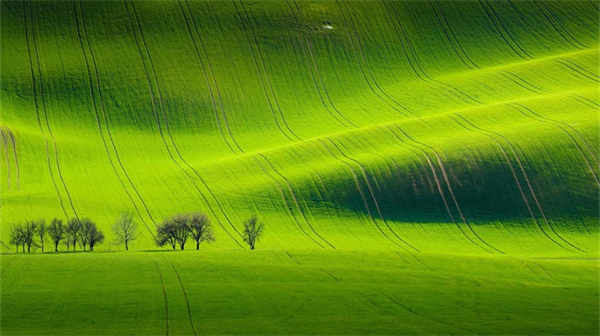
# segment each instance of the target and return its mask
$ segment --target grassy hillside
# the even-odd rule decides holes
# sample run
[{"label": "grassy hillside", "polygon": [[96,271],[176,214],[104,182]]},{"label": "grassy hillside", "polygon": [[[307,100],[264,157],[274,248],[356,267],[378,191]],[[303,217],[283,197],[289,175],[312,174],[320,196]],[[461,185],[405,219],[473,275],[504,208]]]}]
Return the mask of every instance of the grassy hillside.
[{"label": "grassy hillside", "polygon": [[[582,312],[597,312],[598,253],[600,168],[598,112],[600,107],[599,6],[595,1],[404,1],[239,1],[225,2],[176,0],[111,2],[5,1],[1,3],[1,125],[0,232],[3,253],[15,251],[8,245],[10,225],[27,219],[88,217],[96,221],[108,238],[97,250],[115,250],[111,226],[122,211],[133,211],[142,231],[131,247],[135,250],[154,249],[154,226],[170,215],[195,211],[206,213],[214,225],[216,242],[204,247],[212,261],[236,259],[260,263],[273,278],[298,271],[277,261],[271,268],[268,263],[289,251],[315,256],[311,268],[335,263],[336,252],[364,255],[366,264],[382,258],[392,265],[395,252],[425,258],[441,268],[438,280],[408,265],[407,272],[387,270],[377,279],[429,277],[423,288],[434,289],[449,280],[460,289],[449,296],[458,298],[468,291],[453,266],[488,257],[465,276],[496,279],[485,267],[510,269],[506,284],[486,284],[482,296],[466,302],[486,302],[486,309],[476,312],[496,321],[487,328],[456,322],[458,329],[444,329],[444,323],[405,332],[542,332],[538,324],[570,305],[563,300],[573,299]],[[573,286],[575,293],[524,290],[546,308],[530,325],[501,323],[488,313],[496,306],[522,307],[517,287],[535,274],[514,266],[533,257],[577,258],[577,263],[560,259],[552,262],[553,286]],[[31,266],[47,288],[61,295],[50,271],[55,265],[69,275],[86,255],[20,257],[2,255],[2,262],[10,265],[1,277],[18,277]],[[17,317],[35,299],[25,283],[14,285],[3,283],[2,324],[8,334],[30,333],[19,328]],[[271,318],[287,291],[280,289],[271,305],[260,297],[246,299],[268,306],[262,327],[268,333],[363,333],[373,315],[345,329],[298,326],[288,330]],[[256,213],[267,226],[258,249],[268,250],[260,261],[252,261],[241,240],[242,222]],[[129,265],[153,274],[153,254],[139,253],[132,256],[113,254],[89,257],[116,263],[124,271]],[[556,321],[547,331],[555,333],[597,333],[593,315],[575,314],[573,325]],[[392,307],[379,293],[367,310],[394,315],[402,306]],[[192,285],[199,268],[184,274],[192,297],[219,283]],[[340,265],[367,283],[365,266],[351,258]],[[315,306],[346,297],[355,289],[352,281]],[[146,277],[128,285],[137,295],[149,291]],[[187,253],[177,263],[190,269],[204,264]],[[86,299],[68,299],[64,310],[73,316]],[[400,326],[393,321],[372,332],[389,333]],[[297,289],[326,292],[341,284],[331,281],[322,288]],[[208,329],[212,333],[248,333],[242,329]],[[31,294],[12,312],[6,303]],[[112,301],[92,306],[99,311],[123,302]],[[43,313],[53,299],[45,296],[37,309]],[[500,289],[514,296],[489,301]],[[90,284],[81,288],[93,295],[102,294]],[[422,324],[412,308],[402,313]],[[225,277],[245,270],[222,268]],[[324,274],[317,272],[304,279],[312,283]],[[90,327],[61,325],[65,332]],[[161,328],[158,322],[146,332],[154,333]],[[90,274],[103,273],[101,268],[90,267]],[[159,311],[139,302],[159,318]],[[88,333],[112,332],[99,327]],[[430,300],[427,307],[433,315],[435,305]],[[157,306],[161,299],[145,297]],[[281,307],[292,315],[295,307]],[[377,290],[371,283],[364,290]],[[130,277],[121,271],[115,277]]]}]

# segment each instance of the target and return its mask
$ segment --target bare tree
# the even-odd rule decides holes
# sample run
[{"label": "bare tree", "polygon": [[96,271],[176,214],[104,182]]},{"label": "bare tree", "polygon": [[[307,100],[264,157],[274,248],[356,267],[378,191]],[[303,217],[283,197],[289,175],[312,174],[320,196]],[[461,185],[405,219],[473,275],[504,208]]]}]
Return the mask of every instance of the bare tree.
[{"label": "bare tree", "polygon": [[128,212],[124,212],[115,223],[113,227],[113,231],[116,237],[117,243],[124,243],[126,251],[128,248],[129,242],[137,238],[137,224],[133,219],[133,215]]},{"label": "bare tree", "polygon": [[264,224],[259,222],[255,215],[248,220],[244,224],[244,229],[243,236],[244,240],[249,246],[251,250],[255,250],[255,244],[261,236],[264,228]]},{"label": "bare tree", "polygon": [[190,214],[187,219],[187,224],[189,228],[190,232],[190,236],[196,241],[196,250],[199,250],[199,246],[201,242],[205,241],[210,242],[215,240],[212,231],[211,225],[209,220],[206,215],[202,214]]},{"label": "bare tree", "polygon": [[177,244],[179,244],[181,250],[185,250],[185,245],[191,233],[191,229],[188,224],[189,216],[185,215],[177,215],[163,221],[161,225],[157,227],[157,232],[156,241],[157,245],[162,246],[169,244],[174,250]]},{"label": "bare tree", "polygon": [[55,218],[54,218],[49,226],[47,230],[50,237],[55,247],[55,252],[58,252],[58,247],[62,239],[63,240],[65,236],[65,228],[63,225],[63,221],[59,219]]},{"label": "bare tree", "polygon": [[16,224],[11,227],[10,236],[10,243],[15,245],[16,247],[16,253],[18,253],[19,246],[22,246],[22,251],[24,254],[25,250],[25,246],[24,231],[22,226],[18,224]]},{"label": "bare tree", "polygon": [[[91,240],[98,231],[96,224],[87,218],[82,218],[80,219],[79,242],[85,252],[88,245],[92,248],[92,244]],[[102,237],[103,240],[103,234]]]},{"label": "bare tree", "polygon": [[23,227],[23,241],[24,243],[27,247],[27,252],[30,253],[31,251],[31,247],[34,243],[35,233],[36,235],[37,226],[35,221],[28,220]]},{"label": "bare tree", "polygon": [[187,216],[183,215],[178,215],[171,219],[174,225],[174,236],[176,240],[179,243],[181,251],[185,249],[185,245],[190,235],[190,227],[186,224],[188,224],[188,220]]},{"label": "bare tree", "polygon": [[72,245],[73,251],[75,251],[77,242],[78,242],[80,236],[81,224],[78,218],[71,218],[73,219],[69,220],[65,228],[66,238],[68,240],[67,247],[67,249],[69,244]]},{"label": "bare tree", "polygon": [[158,246],[170,245],[174,251],[176,248],[177,240],[175,236],[175,224],[169,220],[165,220],[163,223],[157,226],[157,234],[155,238],[155,241]]},{"label": "bare tree", "polygon": [[37,221],[37,231],[36,231],[38,238],[39,236],[41,247],[41,252],[44,253],[44,249],[45,237],[47,232],[47,228],[44,219],[41,219]]},{"label": "bare tree", "polygon": [[86,228],[82,231],[86,234],[86,237],[82,240],[88,243],[91,251],[93,251],[95,246],[102,243],[104,240],[104,234],[97,227],[95,223],[87,219],[82,225]]}]

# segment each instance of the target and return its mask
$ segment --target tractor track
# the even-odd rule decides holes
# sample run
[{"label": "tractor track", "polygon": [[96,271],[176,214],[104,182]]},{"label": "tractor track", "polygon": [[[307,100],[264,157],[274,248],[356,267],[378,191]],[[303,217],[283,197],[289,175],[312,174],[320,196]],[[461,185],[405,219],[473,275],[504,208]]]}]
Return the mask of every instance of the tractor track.
[{"label": "tractor track", "polygon": [[383,102],[384,102],[392,109],[402,115],[407,116],[411,113],[411,110],[399,102],[386,92],[377,81],[372,71],[369,67],[369,63],[364,53],[364,49],[363,42],[359,36],[356,22],[351,12],[347,16],[341,2],[337,0],[336,1],[337,6],[342,17],[345,22],[352,30],[350,40],[354,49],[358,52],[359,58],[358,62],[360,71],[371,92]]},{"label": "tractor track", "polygon": [[[184,0],[186,5],[185,9],[180,0],[177,0],[185,22],[187,31],[193,46],[194,52],[197,60],[199,64],[208,87],[212,105],[215,112],[215,117],[219,131],[224,141],[232,153],[236,153],[236,151],[243,153],[244,151],[233,135],[229,123],[226,112],[223,108],[222,99],[216,78],[214,74],[213,67],[209,60],[205,45],[199,31],[188,1]],[[194,31],[198,38],[194,38]]]},{"label": "tractor track", "polygon": [[163,297],[164,306],[165,312],[165,332],[166,336],[169,336],[169,319],[168,300],[167,291],[165,285],[163,274],[157,261],[155,259],[154,264],[160,280]]},{"label": "tractor track", "polygon": [[[36,59],[39,62],[39,55],[37,51],[37,47],[35,47],[36,41],[33,30],[33,14],[32,1],[28,2],[31,21],[31,40],[30,38],[27,10],[24,2],[23,5],[23,16],[27,49],[28,59],[30,67],[30,72],[32,83],[32,90],[37,123],[42,136],[44,136],[44,130],[42,123],[40,112],[40,104],[38,100],[38,80],[36,77],[31,43],[34,44]],[[45,139],[45,145],[48,171],[61,208],[66,219],[70,217],[68,214],[64,205],[64,201],[54,175],[51,162],[50,156],[49,143],[48,139]],[[38,65],[38,71],[39,69],[39,64]]]},{"label": "tractor track", "polygon": [[500,17],[494,9],[492,4],[485,0],[478,0],[485,13],[487,17],[503,40],[512,50],[516,55],[523,59],[527,60],[533,58],[517,41],[504,24]]},{"label": "tractor track", "polygon": [[533,2],[555,31],[569,44],[576,49],[584,49],[589,47],[579,41],[563,26],[561,22],[552,11],[548,8],[542,5],[537,1],[533,1]]},{"label": "tractor track", "polygon": [[[80,45],[87,72],[90,92],[90,98],[97,124],[99,134],[103,142],[108,159],[114,172],[132,203],[138,215],[148,232],[155,238],[155,234],[150,228],[144,219],[140,210],[134,198],[128,190],[126,183],[122,180],[111,154],[111,147],[116,160],[121,172],[125,177],[128,182],[130,187],[138,198],[148,217],[155,226],[157,224],[146,203],[124,166],[119,155],[118,150],[111,133],[109,119],[106,112],[102,95],[99,73],[96,62],[94,53],[89,39],[83,13],[81,0],[77,9],[77,2],[73,2],[74,18]],[[107,134],[104,135],[102,117],[104,117],[105,126]],[[86,43],[89,50],[86,51]],[[110,142],[111,146],[107,143]]]},{"label": "tractor track", "polygon": [[[438,186],[438,189],[446,207],[449,216],[464,237],[474,245],[490,253],[489,249],[495,250],[497,249],[490,245],[477,234],[471,225],[466,219],[455,195],[447,174],[446,169],[441,158],[441,155],[432,147],[414,139],[410,136],[400,127],[395,128],[407,139],[413,144],[411,146],[421,151],[430,165],[433,174]],[[468,231],[465,230],[454,218],[445,197],[443,196],[446,192],[443,192],[431,161],[429,154],[424,148],[426,148],[432,152],[436,158],[437,163],[449,194],[457,211],[459,217],[463,225],[467,227]],[[391,128],[389,129],[398,140],[404,143],[408,144],[408,142],[404,142],[400,136]],[[475,238],[469,236],[468,232],[470,232]],[[483,244],[483,246],[477,243],[476,240]]]},{"label": "tractor track", "polygon": [[[239,19],[245,33],[256,69],[259,80],[267,102],[275,120],[276,125],[282,134],[289,140],[293,142],[302,140],[290,127],[281,108],[271,80],[267,71],[267,66],[256,33],[255,27],[257,23],[255,19],[251,20],[251,15],[243,3],[243,1],[239,1],[240,10],[236,4],[236,0],[231,0],[234,6]],[[282,128],[282,123],[285,128]]]},{"label": "tractor track", "polygon": [[303,220],[313,233],[317,237],[326,244],[330,246],[331,248],[335,249],[335,246],[321,235],[315,229],[308,219],[302,207],[299,203],[296,194],[292,185],[288,179],[280,172],[279,172],[268,158],[262,153],[256,154],[261,157],[274,172],[283,180],[286,185],[289,192],[292,197],[294,203],[298,209],[303,219]]},{"label": "tractor track", "polygon": [[[301,42],[303,52],[310,60],[312,67],[307,66],[310,70],[312,80],[316,91],[318,92],[321,103],[325,109],[341,126],[346,127],[352,126],[356,128],[359,127],[337,108],[329,94],[322,75],[319,69],[318,64],[312,49],[312,44],[310,40],[303,31],[299,30],[298,35]],[[293,13],[296,24],[300,29],[301,25],[299,21],[299,17],[300,9],[296,1],[297,0],[293,0],[294,6],[290,4],[289,0],[285,0],[292,13]],[[329,109],[330,105],[334,112]]]},{"label": "tractor track", "polygon": [[[146,77],[153,111],[162,141],[170,159],[179,169],[185,176],[207,206],[219,225],[230,238],[240,247],[242,247],[241,243],[235,238],[223,224],[217,215],[206,196],[200,189],[194,181],[194,177],[184,166],[191,170],[207,189],[210,190],[204,179],[201,178],[199,174],[184,158],[176,143],[169,126],[168,116],[163,104],[163,98],[158,74],[154,65],[150,51],[144,36],[141,23],[133,2],[131,5],[131,11],[127,5],[129,2],[124,2],[125,8],[129,15],[131,20],[135,22],[135,26],[132,27],[135,40]],[[241,237],[240,233],[225,214],[226,220],[237,234]],[[216,203],[221,204],[211,190],[209,192],[213,197]],[[151,71],[148,70],[148,66],[144,60],[144,53],[148,60]],[[136,26],[140,37],[134,30]],[[223,208],[219,206],[223,213]],[[164,119],[164,123],[160,121]]]},{"label": "tractor track", "polygon": [[[321,248],[325,247],[307,232],[305,228],[303,227],[295,214],[291,205],[290,205],[280,182],[270,173],[267,170],[261,163],[258,157],[260,157],[265,160],[264,156],[257,155],[255,158],[258,165],[265,175],[267,175],[274,183],[281,196],[288,213],[300,231],[301,232],[312,241]],[[295,200],[293,192],[290,185],[287,185],[290,193],[292,197]],[[295,201],[296,206],[298,207],[299,211],[301,211],[299,204]]]},{"label": "tractor track", "polygon": [[[359,164],[359,170],[361,170],[361,175],[367,186],[370,198],[373,201],[379,216],[389,230],[396,238],[395,240],[387,234],[376,221],[369,206],[369,203],[361,187],[360,186],[361,184],[353,167],[348,161],[351,161],[331,139],[327,137],[327,138],[319,140],[322,146],[331,156],[345,165],[350,171],[358,191],[361,197],[364,206],[371,221],[382,235],[388,240],[399,247],[407,250],[410,254],[410,249],[407,249],[407,246],[419,252],[419,250],[404,240],[395,233],[384,218],[380,210],[378,203],[368,180],[367,176]],[[326,141],[337,150],[341,154],[343,158],[341,158],[334,154],[326,144]]]},{"label": "tractor track", "polygon": [[[514,150],[515,145],[504,136],[498,133],[481,128],[458,113],[457,112],[455,122],[468,131],[477,132],[491,139],[498,147],[508,165],[516,185],[519,191],[523,201],[527,209],[531,219],[545,237],[561,248],[566,249],[563,245],[549,235],[535,217],[527,196],[526,196],[520,181],[517,175],[511,160],[504,147],[497,138],[504,140],[510,148],[511,153],[522,169],[521,172],[524,178],[528,180],[527,174],[523,167],[519,158]],[[530,194],[534,197],[535,192],[530,188]],[[559,240],[564,240],[559,235]]]},{"label": "tractor track", "polygon": [[[595,157],[591,148],[586,148],[591,152],[586,154],[581,144],[577,141],[575,137],[568,129],[570,129],[578,135],[584,146],[588,146],[583,135],[571,126],[565,123],[544,117],[530,108],[520,103],[510,103],[508,105],[525,116],[543,123],[549,124],[555,126],[566,134],[574,145],[575,145],[578,151],[581,155],[589,171],[597,185],[600,189],[600,181],[587,155],[590,155],[595,161]],[[598,166],[597,161],[593,165]]]},{"label": "tractor track", "polygon": [[196,336],[198,335],[197,331],[193,322],[193,318],[191,309],[191,305],[188,296],[188,294],[184,285],[181,277],[180,274],[174,264],[169,261],[166,257],[164,257],[168,264],[170,265],[174,272],[177,278],[179,284],[182,291],[183,295],[186,305],[188,319],[192,330],[194,335]]}]

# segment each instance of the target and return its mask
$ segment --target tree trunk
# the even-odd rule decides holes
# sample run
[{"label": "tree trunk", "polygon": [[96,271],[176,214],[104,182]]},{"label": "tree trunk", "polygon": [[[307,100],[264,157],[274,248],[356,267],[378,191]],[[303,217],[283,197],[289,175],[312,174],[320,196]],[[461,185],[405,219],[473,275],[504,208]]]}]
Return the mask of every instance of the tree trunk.
[{"label": "tree trunk", "polygon": [[41,252],[44,253],[44,240],[41,240]]},{"label": "tree trunk", "polygon": [[200,242],[198,239],[196,242],[196,250],[199,250],[199,246]]},{"label": "tree trunk", "polygon": [[181,243],[180,244],[180,249],[183,250],[184,250],[185,244],[185,242]]},{"label": "tree trunk", "polygon": [[29,243],[27,246],[27,253],[30,253],[31,246]]},{"label": "tree trunk", "polygon": [[90,247],[90,251],[94,251],[93,250],[94,245],[92,244],[90,244],[89,247]]},{"label": "tree trunk", "polygon": [[76,249],[76,240],[74,240],[73,243],[72,247],[73,245],[73,251],[77,250]]},{"label": "tree trunk", "polygon": [[127,251],[128,249],[128,242],[129,241],[125,240],[125,247]]},{"label": "tree trunk", "polygon": [[55,252],[58,252],[58,248],[59,242],[55,242]]}]

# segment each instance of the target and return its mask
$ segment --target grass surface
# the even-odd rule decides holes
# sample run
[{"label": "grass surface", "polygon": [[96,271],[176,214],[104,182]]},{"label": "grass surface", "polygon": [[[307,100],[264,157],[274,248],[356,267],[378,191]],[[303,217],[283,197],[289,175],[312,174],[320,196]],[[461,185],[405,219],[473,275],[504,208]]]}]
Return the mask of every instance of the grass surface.
[{"label": "grass surface", "polygon": [[[108,238],[95,255],[73,254],[2,257],[2,334],[111,334],[165,334],[166,314],[159,273],[164,277],[171,334],[216,333],[508,333],[597,334],[599,226],[599,71],[598,3],[591,1],[462,1],[458,2],[324,1],[221,2],[177,0],[121,2],[3,1],[1,5],[0,240],[7,245],[10,225],[27,219],[89,217],[96,221]],[[154,226],[168,216],[193,211],[205,212],[214,223],[216,242],[203,247],[204,253],[116,253],[110,228],[122,211],[134,211],[142,235],[129,246],[138,251],[153,249]],[[257,213],[267,226],[257,254],[245,251],[240,234],[244,220]],[[13,247],[2,245],[3,253],[13,253]]]}]

